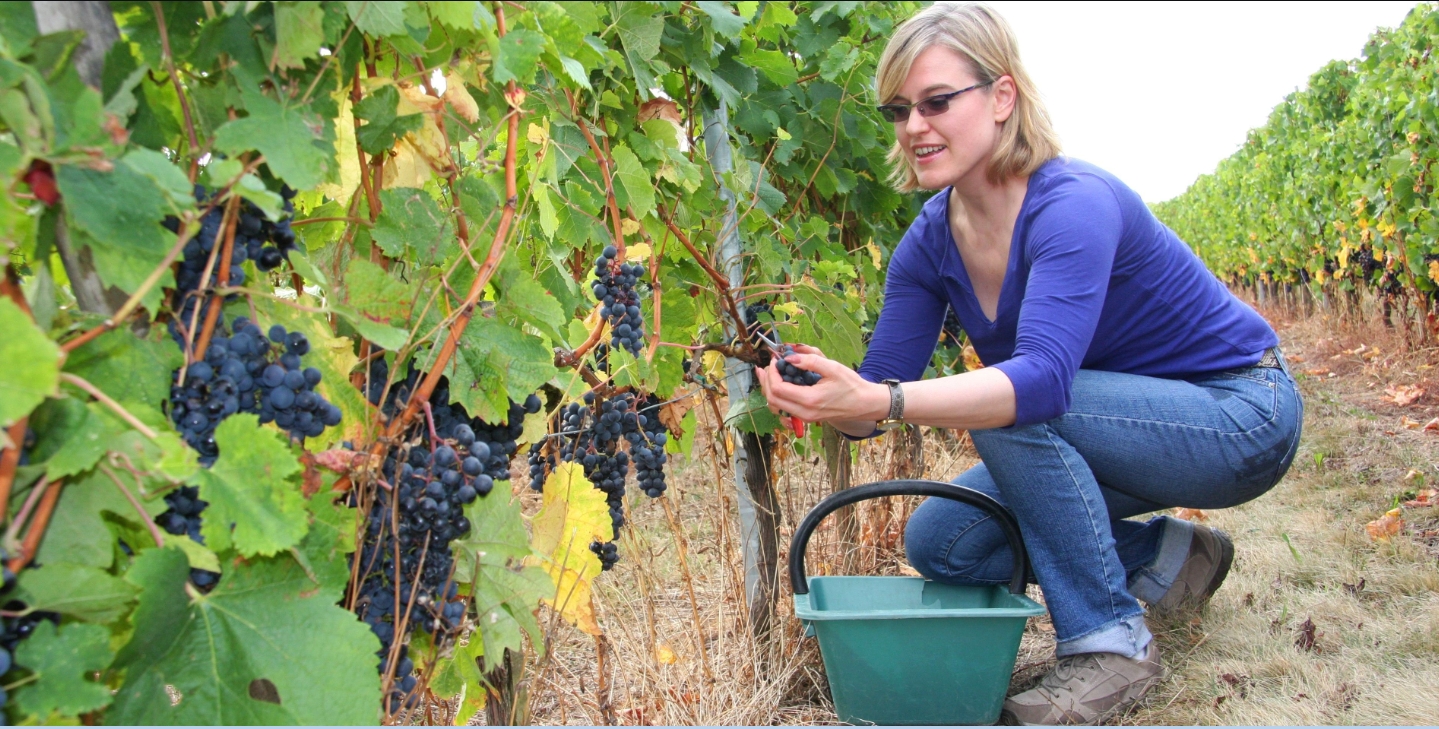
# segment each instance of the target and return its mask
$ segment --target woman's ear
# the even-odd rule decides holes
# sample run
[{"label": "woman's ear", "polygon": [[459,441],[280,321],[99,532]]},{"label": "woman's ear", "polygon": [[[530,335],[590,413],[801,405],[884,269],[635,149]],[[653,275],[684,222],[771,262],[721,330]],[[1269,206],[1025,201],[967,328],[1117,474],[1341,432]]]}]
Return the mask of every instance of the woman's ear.
[{"label": "woman's ear", "polygon": [[994,112],[994,119],[996,123],[1004,123],[1013,114],[1017,100],[1017,88],[1013,78],[1008,75],[1002,75],[994,83],[993,90]]}]

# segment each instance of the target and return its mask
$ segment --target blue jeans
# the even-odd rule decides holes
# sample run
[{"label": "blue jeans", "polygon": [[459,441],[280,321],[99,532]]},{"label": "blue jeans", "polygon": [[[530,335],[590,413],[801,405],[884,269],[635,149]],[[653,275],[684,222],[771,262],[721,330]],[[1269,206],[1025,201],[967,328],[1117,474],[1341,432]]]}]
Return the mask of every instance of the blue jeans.
[{"label": "blue jeans", "polygon": [[[1135,655],[1151,640],[1138,599],[1154,604],[1168,590],[1187,556],[1193,524],[1163,515],[1142,523],[1125,518],[1177,506],[1214,509],[1242,504],[1268,491],[1286,472],[1298,447],[1304,405],[1287,369],[1240,368],[1183,381],[1081,369],[1074,380],[1070,411],[1046,423],[970,432],[982,462],[953,481],[992,496],[1008,507],[1018,520],[1032,566],[1055,625],[1058,656],[1099,652]],[[953,584],[1003,584],[1009,581],[1012,557],[1000,528],[980,510],[947,499],[930,498],[913,513],[904,536],[908,560],[926,578]]]}]

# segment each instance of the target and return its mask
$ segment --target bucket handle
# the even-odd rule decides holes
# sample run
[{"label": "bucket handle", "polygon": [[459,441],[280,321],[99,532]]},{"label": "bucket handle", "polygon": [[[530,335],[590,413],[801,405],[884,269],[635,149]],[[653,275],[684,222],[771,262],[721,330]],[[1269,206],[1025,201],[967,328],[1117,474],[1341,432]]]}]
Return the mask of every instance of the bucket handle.
[{"label": "bucket handle", "polygon": [[939,481],[914,479],[885,481],[856,486],[833,494],[824,499],[807,514],[793,535],[789,555],[789,575],[794,595],[803,595],[809,592],[804,562],[805,551],[812,533],[825,516],[838,509],[868,499],[899,495],[918,495],[946,498],[964,503],[985,511],[994,518],[1003,531],[1013,554],[1013,566],[1009,589],[1012,594],[1020,595],[1024,593],[1028,574],[1027,556],[1017,522],[1005,507],[987,494],[965,487]]}]

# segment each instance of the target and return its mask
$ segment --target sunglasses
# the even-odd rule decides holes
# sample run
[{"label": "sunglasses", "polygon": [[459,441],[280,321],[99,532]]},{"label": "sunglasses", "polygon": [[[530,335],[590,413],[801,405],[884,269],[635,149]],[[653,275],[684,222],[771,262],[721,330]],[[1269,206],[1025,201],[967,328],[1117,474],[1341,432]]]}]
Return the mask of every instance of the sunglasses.
[{"label": "sunglasses", "polygon": [[970,86],[956,91],[929,97],[913,104],[887,104],[878,106],[877,110],[888,121],[894,123],[902,123],[908,121],[911,109],[917,110],[922,117],[930,117],[942,114],[948,111],[951,100],[969,91],[991,85],[994,81],[989,81]]}]

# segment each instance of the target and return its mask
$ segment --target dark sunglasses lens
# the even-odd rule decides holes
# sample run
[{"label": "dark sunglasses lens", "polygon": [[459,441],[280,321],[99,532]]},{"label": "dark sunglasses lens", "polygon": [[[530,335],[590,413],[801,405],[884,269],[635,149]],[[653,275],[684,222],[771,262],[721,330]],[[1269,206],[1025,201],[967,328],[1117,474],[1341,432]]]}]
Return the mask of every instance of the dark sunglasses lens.
[{"label": "dark sunglasses lens", "polygon": [[906,106],[891,105],[879,106],[879,110],[884,118],[891,123],[898,123],[907,121],[909,117],[910,108]]},{"label": "dark sunglasses lens", "polygon": [[944,113],[948,110],[949,102],[949,98],[935,98],[923,101],[916,105],[916,107],[922,117],[928,117]]}]

